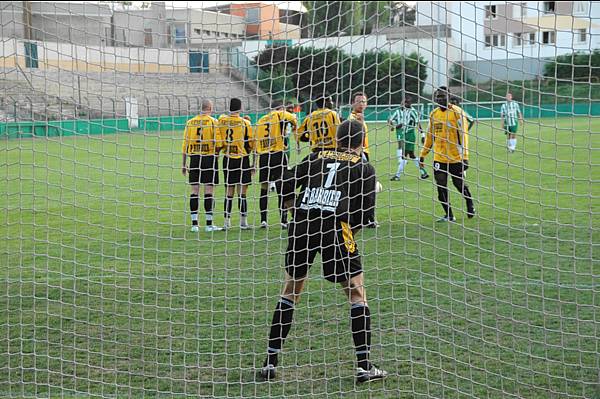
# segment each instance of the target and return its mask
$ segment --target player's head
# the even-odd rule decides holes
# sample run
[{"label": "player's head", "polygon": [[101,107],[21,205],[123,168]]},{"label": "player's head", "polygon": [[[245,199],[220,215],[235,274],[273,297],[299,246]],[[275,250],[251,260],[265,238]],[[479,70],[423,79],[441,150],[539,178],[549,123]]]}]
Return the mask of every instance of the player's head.
[{"label": "player's head", "polygon": [[508,101],[512,101],[513,97],[512,93],[510,92],[509,91],[506,95],[506,100]]},{"label": "player's head", "polygon": [[439,105],[442,109],[446,109],[448,106],[449,99],[450,93],[447,87],[445,86],[441,86],[435,91],[434,95],[434,99],[435,103]]},{"label": "player's head", "polygon": [[367,106],[367,96],[362,92],[356,92],[353,96],[353,101],[352,105],[353,111],[359,113],[363,113]]},{"label": "player's head", "polygon": [[337,131],[337,146],[339,149],[352,150],[359,150],[362,148],[364,139],[364,124],[356,120],[346,120],[338,126]]},{"label": "player's head", "polygon": [[406,97],[404,100],[403,104],[405,108],[411,108],[412,106],[412,101],[411,97]]},{"label": "player's head", "polygon": [[286,111],[291,113],[294,112],[294,108],[295,108],[294,104],[291,102],[287,102],[285,105],[285,109]]},{"label": "player's head", "polygon": [[273,100],[271,103],[271,108],[275,110],[283,110],[284,108],[283,102],[279,100]]},{"label": "player's head", "polygon": [[457,96],[454,95],[450,96],[450,102],[451,104],[456,106],[460,106],[460,98]]},{"label": "player's head", "polygon": [[319,98],[315,101],[315,105],[320,109],[325,108],[329,109],[333,109],[334,107],[333,100],[331,96],[329,95],[323,95],[325,96]]},{"label": "player's head", "polygon": [[231,98],[230,100],[229,111],[232,113],[237,113],[241,112],[242,108],[242,103],[241,99],[237,98]]},{"label": "player's head", "polygon": [[213,111],[213,103],[212,101],[208,99],[203,99],[201,105],[201,111],[204,113],[212,113]]}]

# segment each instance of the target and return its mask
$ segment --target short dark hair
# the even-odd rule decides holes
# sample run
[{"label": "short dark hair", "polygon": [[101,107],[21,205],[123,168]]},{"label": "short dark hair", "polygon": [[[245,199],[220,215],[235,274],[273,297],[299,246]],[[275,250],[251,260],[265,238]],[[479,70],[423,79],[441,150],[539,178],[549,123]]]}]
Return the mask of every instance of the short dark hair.
[{"label": "short dark hair", "polygon": [[271,107],[272,109],[276,109],[282,107],[283,107],[283,102],[280,100],[273,100],[271,103]]},{"label": "short dark hair", "polygon": [[241,111],[242,107],[242,103],[241,99],[237,98],[231,98],[230,101],[229,111],[232,112],[237,112]]},{"label": "short dark hair", "polygon": [[337,131],[337,143],[338,147],[343,148],[354,149],[359,147],[363,145],[364,137],[364,125],[360,121],[354,120],[346,120],[338,126]]},{"label": "short dark hair", "polygon": [[455,95],[451,95],[450,98],[449,102],[455,105],[459,105],[461,102],[459,97]]},{"label": "short dark hair", "polygon": [[361,96],[367,97],[365,96],[367,95],[363,92],[358,92],[354,93],[354,94],[352,98],[354,100],[356,97]]},{"label": "short dark hair", "polygon": [[315,104],[317,107],[318,108],[324,108],[327,102],[332,100],[330,95],[325,95],[321,97],[320,97],[315,100]]}]

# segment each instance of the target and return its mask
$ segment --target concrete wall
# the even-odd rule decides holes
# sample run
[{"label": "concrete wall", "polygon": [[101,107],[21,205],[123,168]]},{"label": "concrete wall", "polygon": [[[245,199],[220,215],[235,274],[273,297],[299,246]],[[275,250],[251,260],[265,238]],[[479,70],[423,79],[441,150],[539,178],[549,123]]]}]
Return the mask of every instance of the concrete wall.
[{"label": "concrete wall", "polygon": [[[61,69],[85,72],[95,72],[118,71],[137,73],[189,73],[188,62],[188,51],[181,49],[131,48],[95,46],[84,46],[53,42],[36,42],[38,46],[39,69]],[[25,53],[23,41],[14,39],[3,39],[1,48],[0,65],[5,68],[15,67],[15,62],[25,69]],[[220,52],[214,48],[209,58],[213,61],[210,69],[215,70],[219,69]]]}]

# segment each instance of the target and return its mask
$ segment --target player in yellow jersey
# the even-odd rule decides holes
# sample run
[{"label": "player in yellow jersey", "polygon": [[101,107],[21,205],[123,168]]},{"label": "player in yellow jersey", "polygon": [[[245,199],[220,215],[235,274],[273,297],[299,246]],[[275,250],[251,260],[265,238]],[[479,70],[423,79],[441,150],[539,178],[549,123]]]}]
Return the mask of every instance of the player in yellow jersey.
[{"label": "player in yellow jersey", "polygon": [[333,110],[334,106],[331,96],[328,95],[316,100],[317,109],[307,116],[298,130],[297,141],[310,142],[311,151],[315,152],[327,149],[336,149],[336,135],[337,127],[341,122],[337,112]]},{"label": "player in yellow jersey", "polygon": [[446,87],[442,85],[434,94],[434,100],[439,106],[430,113],[428,130],[425,142],[420,155],[420,167],[424,167],[424,159],[433,147],[434,155],[434,175],[438,193],[438,198],[445,212],[445,216],[439,219],[438,222],[456,221],[450,205],[447,186],[448,174],[450,174],[453,184],[464,197],[466,202],[468,219],[475,216],[474,203],[469,189],[464,180],[464,173],[469,166],[468,161],[469,154],[468,147],[469,142],[468,131],[468,120],[460,107],[453,105],[449,102],[450,93]]},{"label": "player in yellow jersey", "polygon": [[248,187],[251,181],[254,170],[254,159],[250,160],[254,147],[253,129],[249,121],[240,115],[242,108],[242,101],[236,97],[230,100],[229,114],[219,116],[219,134],[224,152],[223,167],[226,189],[226,196],[224,204],[225,223],[223,228],[227,229],[231,227],[231,215],[233,200],[237,186],[238,198],[238,204],[241,216],[240,225],[241,229],[249,229],[247,218],[248,209],[246,196]]},{"label": "player in yellow jersey", "polygon": [[259,156],[259,180],[261,184],[260,201],[260,206],[261,228],[267,228],[267,218],[269,183],[271,182],[275,183],[279,199],[279,207],[281,214],[281,224],[283,228],[287,228],[287,211],[283,207],[281,192],[283,173],[287,168],[288,164],[286,137],[288,125],[291,125],[293,131],[297,130],[297,120],[294,114],[289,113],[285,110],[282,102],[277,101],[272,104],[273,110],[258,120],[255,131],[255,148],[256,152]]},{"label": "player in yellow jersey", "polygon": [[[206,216],[206,232],[222,230],[213,224],[214,197],[213,199],[214,185],[219,184],[218,163],[218,154],[220,150],[219,146],[221,141],[218,136],[218,121],[210,116],[213,111],[213,103],[209,100],[202,100],[201,114],[189,120],[186,124],[182,151],[183,155],[182,173],[189,176],[189,182],[192,188],[192,193],[190,199],[190,210],[192,222],[192,232],[198,232],[199,188],[199,184],[204,184],[204,208]],[[186,161],[190,158],[189,169]]]}]

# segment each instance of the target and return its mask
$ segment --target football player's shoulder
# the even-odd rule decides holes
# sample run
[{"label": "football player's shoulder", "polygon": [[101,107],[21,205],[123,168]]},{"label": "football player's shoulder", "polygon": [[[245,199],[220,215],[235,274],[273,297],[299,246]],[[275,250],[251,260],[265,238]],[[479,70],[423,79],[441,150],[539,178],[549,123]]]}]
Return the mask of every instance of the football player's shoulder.
[{"label": "football player's shoulder", "polygon": [[200,121],[206,122],[210,122],[214,124],[218,123],[218,120],[210,115],[200,115],[196,117]]},{"label": "football player's shoulder", "polygon": [[362,174],[363,178],[368,178],[376,175],[376,172],[374,166],[367,161],[366,160],[362,160]]}]

